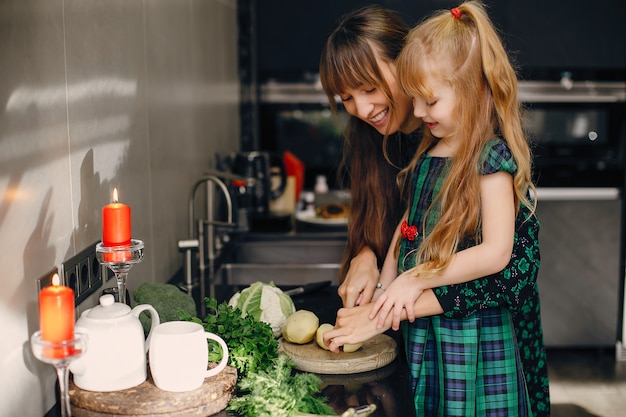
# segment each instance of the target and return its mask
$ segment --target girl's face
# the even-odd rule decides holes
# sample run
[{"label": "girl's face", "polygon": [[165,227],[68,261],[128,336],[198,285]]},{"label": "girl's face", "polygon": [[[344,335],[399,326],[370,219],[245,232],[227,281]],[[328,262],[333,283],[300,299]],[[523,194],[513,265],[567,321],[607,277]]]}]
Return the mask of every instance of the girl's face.
[{"label": "girl's face", "polygon": [[339,95],[347,112],[351,115],[358,118],[371,125],[382,135],[392,134],[397,132],[410,133],[419,127],[419,120],[413,116],[412,99],[401,91],[395,75],[395,65],[384,61],[377,56],[376,61],[391,92],[395,110],[393,118],[390,111],[390,103],[383,91],[376,86],[368,85],[363,85],[355,89],[349,89]]},{"label": "girl's face", "polygon": [[413,98],[413,113],[417,118],[421,118],[424,124],[431,132],[434,137],[445,139],[453,139],[457,131],[458,124],[455,109],[457,101],[456,94],[453,88],[448,84],[435,79],[427,79],[425,84],[431,86],[433,92],[432,97],[427,98],[418,96]]}]

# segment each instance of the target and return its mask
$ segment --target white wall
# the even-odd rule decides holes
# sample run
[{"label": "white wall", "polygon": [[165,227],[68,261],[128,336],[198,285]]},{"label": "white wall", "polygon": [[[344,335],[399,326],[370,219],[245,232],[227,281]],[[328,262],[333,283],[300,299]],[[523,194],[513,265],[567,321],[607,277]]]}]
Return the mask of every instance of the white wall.
[{"label": "white wall", "polygon": [[29,336],[39,328],[36,279],[100,238],[100,208],[109,201],[113,187],[119,188],[120,200],[132,207],[133,237],[145,241],[145,260],[130,271],[129,288],[134,290],[141,281],[167,281],[183,263],[176,246],[177,239],[187,238],[187,198],[191,185],[214,161],[215,151],[226,153],[239,147],[236,0],[0,0],[0,333],[0,417],[42,416],[53,406],[55,377],[52,367],[33,359],[28,346]]}]

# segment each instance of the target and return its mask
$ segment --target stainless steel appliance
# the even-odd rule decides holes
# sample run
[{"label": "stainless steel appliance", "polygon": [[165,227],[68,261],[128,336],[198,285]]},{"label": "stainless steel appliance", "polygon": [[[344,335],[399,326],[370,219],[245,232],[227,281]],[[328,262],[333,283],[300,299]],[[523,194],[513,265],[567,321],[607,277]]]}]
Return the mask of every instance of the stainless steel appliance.
[{"label": "stainless steel appliance", "polygon": [[620,189],[611,187],[593,188],[558,188],[548,187],[538,189],[538,200],[537,215],[541,223],[539,238],[541,251],[541,265],[538,278],[545,342],[547,347],[611,347],[616,345],[622,314],[620,306],[623,277],[621,265],[621,243],[622,203]]},{"label": "stainless steel appliance", "polygon": [[540,234],[541,258],[539,281],[545,342],[548,347],[617,347],[619,357],[623,318],[624,265],[622,244],[624,224],[624,209],[622,199],[624,183],[624,155],[626,143],[626,81],[574,81],[566,71],[559,81],[525,81],[520,83],[519,97],[523,104],[524,127],[533,144],[535,179],[539,187],[537,215],[542,225]]},{"label": "stainless steel appliance", "polygon": [[593,81],[573,81],[569,73],[565,72],[560,81],[520,81],[519,98],[523,105],[523,117],[525,130],[533,144],[534,160],[536,179],[540,186],[559,187],[607,186],[618,187],[623,184],[624,147],[626,146],[626,82]]}]

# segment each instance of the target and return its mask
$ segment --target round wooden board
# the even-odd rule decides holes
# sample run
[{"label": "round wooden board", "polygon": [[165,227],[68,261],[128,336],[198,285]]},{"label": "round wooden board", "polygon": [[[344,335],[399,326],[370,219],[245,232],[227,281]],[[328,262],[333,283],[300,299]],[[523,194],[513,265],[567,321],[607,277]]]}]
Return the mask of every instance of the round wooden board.
[{"label": "round wooden board", "polygon": [[227,366],[224,371],[213,377],[207,378],[202,386],[195,390],[181,393],[164,391],[155,386],[151,377],[138,386],[124,390],[109,392],[94,392],[81,389],[71,382],[69,392],[72,408],[72,415],[76,417],[111,417],[115,416],[132,417],[204,417],[215,414],[225,409],[230,400],[236,383],[237,373],[234,368]]},{"label": "round wooden board", "polygon": [[340,352],[334,353],[320,348],[314,340],[308,344],[300,345],[287,342],[280,338],[280,349],[294,361],[296,368],[302,371],[323,374],[352,374],[370,371],[384,367],[393,361],[397,355],[397,346],[395,340],[389,336],[382,334],[376,336],[365,342],[361,348],[355,352],[349,353]]}]

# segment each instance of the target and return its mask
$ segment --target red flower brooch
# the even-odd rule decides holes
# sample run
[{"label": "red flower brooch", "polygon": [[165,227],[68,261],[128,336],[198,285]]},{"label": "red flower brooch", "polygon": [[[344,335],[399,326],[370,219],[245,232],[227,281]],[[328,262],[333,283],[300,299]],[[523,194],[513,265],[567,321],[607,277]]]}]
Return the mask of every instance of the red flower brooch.
[{"label": "red flower brooch", "polygon": [[406,220],[402,222],[401,227],[401,232],[402,238],[412,241],[414,241],[416,237],[418,234],[418,230],[416,226],[414,225],[409,226]]}]

